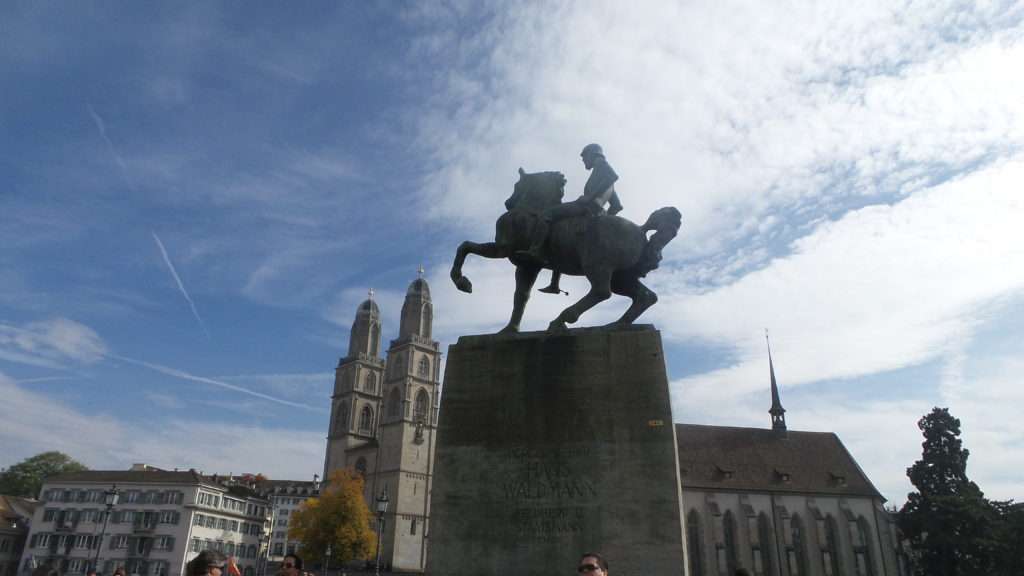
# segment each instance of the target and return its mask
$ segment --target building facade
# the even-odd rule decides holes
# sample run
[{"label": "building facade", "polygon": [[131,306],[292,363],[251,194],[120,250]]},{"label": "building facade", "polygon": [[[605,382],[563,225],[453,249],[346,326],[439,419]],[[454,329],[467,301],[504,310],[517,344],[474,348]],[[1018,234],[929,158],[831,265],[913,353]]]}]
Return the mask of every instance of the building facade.
[{"label": "building facade", "polygon": [[268,561],[271,566],[270,572],[283,561],[285,555],[294,553],[298,550],[299,542],[288,539],[288,526],[292,514],[308,499],[319,495],[319,481],[267,480],[261,483],[261,488],[271,503],[273,510],[273,519],[271,527],[268,554]]},{"label": "building facade", "polygon": [[433,311],[428,283],[421,276],[409,285],[402,308],[398,337],[390,342],[385,358],[381,356],[381,313],[372,296],[359,305],[351,330],[347,356],[340,360],[336,373],[325,463],[325,480],[336,468],[354,468],[365,477],[365,497],[371,511],[375,511],[376,500],[383,492],[389,500],[381,541],[382,564],[394,571],[422,571],[426,563],[430,489],[440,386],[440,345],[432,337]]},{"label": "building facade", "polygon": [[[191,471],[167,471],[137,465],[128,471],[87,471],[64,474],[47,480],[42,489],[40,502],[35,512],[22,565],[22,573],[31,571],[32,566],[50,564],[64,574],[81,574],[95,564],[100,573],[109,574],[121,566],[128,575],[151,576],[183,575],[185,564],[204,549],[215,549],[234,557],[243,576],[257,576],[260,572],[271,516],[270,501],[259,497],[248,487]],[[115,489],[119,495],[118,503],[108,508],[104,503],[105,492]]]},{"label": "building facade", "polygon": [[18,497],[0,495],[0,576],[16,576],[20,562],[29,533],[30,522],[37,504],[36,501]]}]

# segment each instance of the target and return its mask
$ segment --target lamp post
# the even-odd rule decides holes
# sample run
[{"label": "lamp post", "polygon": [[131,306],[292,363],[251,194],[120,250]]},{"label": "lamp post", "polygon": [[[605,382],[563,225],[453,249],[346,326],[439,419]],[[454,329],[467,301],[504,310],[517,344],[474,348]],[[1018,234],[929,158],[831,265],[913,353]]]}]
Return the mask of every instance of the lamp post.
[{"label": "lamp post", "polygon": [[96,552],[93,563],[93,569],[98,571],[98,564],[99,556],[106,530],[109,518],[112,508],[118,504],[119,498],[119,491],[115,484],[108,490],[104,491],[104,496],[105,508],[103,525],[99,539],[97,543]]},{"label": "lamp post", "polygon": [[332,549],[331,544],[327,544],[325,551],[324,562],[324,576],[326,576],[330,573],[328,571],[329,569],[329,561],[332,553]]},{"label": "lamp post", "polygon": [[377,526],[377,540],[376,563],[376,568],[375,572],[376,576],[380,576],[381,553],[382,541],[382,530],[384,522],[384,516],[387,510],[389,500],[387,492],[387,486],[385,485],[381,493],[376,499],[376,508],[378,521]]}]

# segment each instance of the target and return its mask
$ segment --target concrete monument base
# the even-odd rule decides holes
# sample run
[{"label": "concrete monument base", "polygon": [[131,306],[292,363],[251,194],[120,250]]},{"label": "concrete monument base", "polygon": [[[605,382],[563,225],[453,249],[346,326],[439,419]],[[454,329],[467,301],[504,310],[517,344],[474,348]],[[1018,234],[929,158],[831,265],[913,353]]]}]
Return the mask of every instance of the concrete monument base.
[{"label": "concrete monument base", "polygon": [[513,573],[524,576],[573,574],[580,554],[590,551],[602,553],[616,576],[683,574],[685,565],[676,444],[660,333],[649,324],[618,329],[580,329],[558,334],[538,333],[463,337],[449,349],[440,413],[429,532],[428,573],[432,576],[475,576]]}]

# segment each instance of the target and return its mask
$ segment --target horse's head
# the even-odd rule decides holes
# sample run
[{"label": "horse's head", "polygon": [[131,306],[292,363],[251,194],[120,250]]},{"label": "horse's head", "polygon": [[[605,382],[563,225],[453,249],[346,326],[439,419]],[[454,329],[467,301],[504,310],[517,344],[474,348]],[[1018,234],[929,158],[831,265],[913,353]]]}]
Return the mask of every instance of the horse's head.
[{"label": "horse's head", "polygon": [[535,210],[559,203],[564,194],[564,188],[566,180],[562,173],[555,171],[532,173],[527,173],[519,167],[519,178],[515,185],[513,194],[506,203],[508,210],[514,207]]}]

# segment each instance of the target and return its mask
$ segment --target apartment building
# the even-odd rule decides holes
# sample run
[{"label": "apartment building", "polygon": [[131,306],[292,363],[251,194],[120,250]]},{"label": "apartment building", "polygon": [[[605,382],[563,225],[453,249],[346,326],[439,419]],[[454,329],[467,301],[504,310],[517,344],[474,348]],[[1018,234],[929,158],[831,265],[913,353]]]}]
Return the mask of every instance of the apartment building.
[{"label": "apartment building", "polygon": [[37,503],[33,500],[11,496],[0,495],[0,576],[16,576],[29,530],[30,521]]},{"label": "apartment building", "polygon": [[[269,501],[256,495],[252,488],[215,476],[205,476],[195,471],[165,471],[137,464],[130,471],[89,471],[70,473],[51,478],[43,485],[39,504],[34,515],[22,564],[23,573],[31,570],[32,566],[50,563],[67,575],[81,574],[94,565],[102,574],[110,574],[119,566],[129,575],[148,576],[181,576],[187,562],[204,549],[215,549],[235,557],[243,576],[257,576],[265,558],[272,510]],[[117,493],[116,503],[109,504],[113,492]]]},{"label": "apartment building", "polygon": [[285,554],[293,553],[299,548],[299,542],[288,539],[288,528],[291,516],[308,498],[319,496],[319,481],[268,480],[259,485],[273,505],[273,522],[270,533],[269,556],[269,561],[272,565],[282,562]]}]

